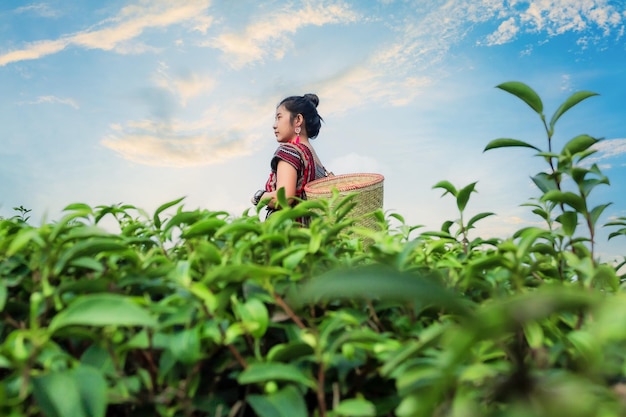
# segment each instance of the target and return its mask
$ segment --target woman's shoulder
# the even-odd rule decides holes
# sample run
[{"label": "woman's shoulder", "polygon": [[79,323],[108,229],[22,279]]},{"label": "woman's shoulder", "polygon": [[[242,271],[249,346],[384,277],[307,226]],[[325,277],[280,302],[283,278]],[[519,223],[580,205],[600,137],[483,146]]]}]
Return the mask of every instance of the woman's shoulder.
[{"label": "woman's shoulder", "polygon": [[296,155],[302,155],[311,154],[310,150],[307,146],[300,144],[288,143],[284,143],[279,145],[275,152],[275,156],[282,153],[286,153]]}]

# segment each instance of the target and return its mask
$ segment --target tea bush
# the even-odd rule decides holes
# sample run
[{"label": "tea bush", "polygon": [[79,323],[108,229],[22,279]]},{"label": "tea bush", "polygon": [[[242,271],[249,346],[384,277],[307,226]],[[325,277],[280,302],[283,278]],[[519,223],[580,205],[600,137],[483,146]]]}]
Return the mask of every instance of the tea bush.
[{"label": "tea bush", "polygon": [[[506,147],[530,148],[546,161],[548,169],[531,177],[543,195],[527,204],[546,226],[523,228],[507,239],[470,238],[476,223],[494,213],[480,213],[468,218],[466,210],[477,183],[459,187],[443,180],[434,186],[453,198],[459,211],[459,219],[446,221],[439,230],[418,232],[397,213],[376,212],[377,230],[359,228],[350,214],[354,198],[309,201],[278,211],[263,223],[254,215],[231,216],[226,212],[185,209],[182,198],[165,204],[151,215],[131,205],[97,206],[69,204],[60,220],[34,227],[22,215],[0,221],[0,414],[13,417],[192,416],[330,417],[407,416],[626,416],[626,295],[618,268],[596,259],[594,251],[599,220],[608,203],[589,208],[589,195],[596,187],[610,183],[596,165],[583,165],[598,140],[584,134],[571,139],[559,153],[551,147],[555,124],[566,111],[595,93],[581,92],[571,95],[547,122],[540,97],[526,84],[511,81],[497,87],[523,100],[538,114],[547,134],[547,150],[518,139],[502,138],[490,142],[484,150]],[[626,236],[626,218],[617,218],[606,224],[617,228],[609,238]],[[300,227],[293,220],[310,212],[312,219],[309,229]],[[118,233],[101,227],[104,218],[118,225]]]}]

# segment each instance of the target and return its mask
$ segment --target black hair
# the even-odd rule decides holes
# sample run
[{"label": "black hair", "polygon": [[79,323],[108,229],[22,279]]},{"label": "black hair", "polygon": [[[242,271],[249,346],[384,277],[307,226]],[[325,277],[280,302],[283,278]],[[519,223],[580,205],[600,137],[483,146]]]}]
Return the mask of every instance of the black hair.
[{"label": "black hair", "polygon": [[302,114],[304,119],[306,132],[309,138],[314,139],[319,133],[321,127],[322,117],[318,114],[317,107],[319,103],[319,97],[315,94],[309,93],[302,96],[291,96],[284,99],[278,105],[283,105],[291,114],[290,118],[292,122],[298,114]]}]

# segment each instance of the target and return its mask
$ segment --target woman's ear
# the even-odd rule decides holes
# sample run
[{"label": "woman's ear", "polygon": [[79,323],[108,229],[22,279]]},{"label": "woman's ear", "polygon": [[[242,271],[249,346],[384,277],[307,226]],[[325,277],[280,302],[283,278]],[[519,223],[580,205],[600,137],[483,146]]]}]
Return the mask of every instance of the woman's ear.
[{"label": "woman's ear", "polygon": [[297,114],[295,118],[294,119],[294,126],[298,126],[302,127],[304,119],[302,114]]}]

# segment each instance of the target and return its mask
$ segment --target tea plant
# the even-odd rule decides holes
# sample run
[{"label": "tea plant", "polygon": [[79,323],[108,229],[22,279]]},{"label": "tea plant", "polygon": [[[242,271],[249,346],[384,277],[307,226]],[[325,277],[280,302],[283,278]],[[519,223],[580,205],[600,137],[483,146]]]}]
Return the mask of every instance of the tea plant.
[{"label": "tea plant", "polygon": [[[364,228],[350,214],[355,200],[334,195],[329,201],[304,201],[291,209],[282,193],[277,197],[284,207],[262,222],[256,212],[235,217],[225,212],[185,208],[183,198],[167,202],[150,214],[132,205],[90,206],[79,203],[67,206],[62,219],[36,227],[18,217],[0,220],[0,414],[13,417],[194,416],[326,417],[423,416],[614,416],[626,414],[624,375],[626,367],[626,295],[615,268],[593,257],[599,219],[608,204],[588,207],[589,192],[608,181],[596,166],[580,167],[596,140],[585,135],[574,137],[558,154],[551,150],[555,124],[565,112],[594,93],[576,93],[560,106],[548,124],[540,98],[525,84],[513,82],[498,86],[527,102],[539,115],[548,136],[547,150],[516,139],[496,139],[485,148],[520,147],[535,149],[549,167],[532,178],[543,195],[525,205],[546,221],[546,227],[525,227],[506,240],[473,237],[478,222],[494,213],[467,214],[476,182],[459,188],[444,180],[434,186],[455,199],[459,219],[445,221],[440,230],[418,233],[420,226],[408,226],[400,214],[375,212],[376,228]],[[619,227],[609,238],[625,234],[623,217],[606,224]],[[303,228],[293,220],[310,214],[310,227]],[[111,233],[101,226],[108,219],[120,230]],[[586,224],[584,234],[577,228],[579,222]]]}]

